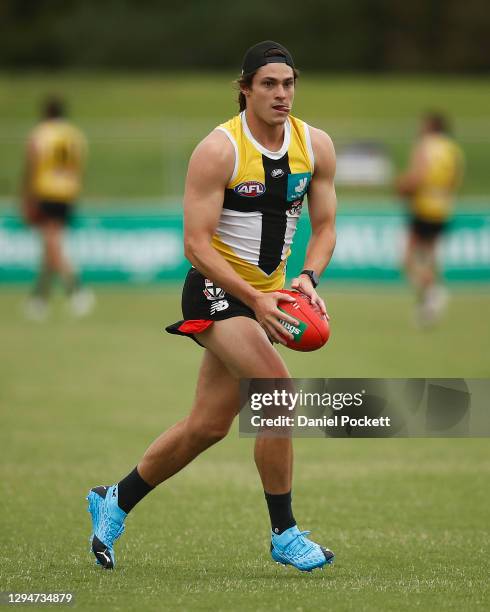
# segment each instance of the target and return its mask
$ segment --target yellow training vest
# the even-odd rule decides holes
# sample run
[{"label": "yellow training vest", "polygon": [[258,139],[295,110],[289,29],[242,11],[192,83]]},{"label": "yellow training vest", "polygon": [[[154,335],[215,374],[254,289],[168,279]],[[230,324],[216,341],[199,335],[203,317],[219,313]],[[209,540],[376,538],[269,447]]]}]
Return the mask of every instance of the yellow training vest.
[{"label": "yellow training vest", "polygon": [[35,159],[31,187],[34,195],[41,200],[56,201],[70,203],[80,194],[83,167],[86,150],[86,142],[82,133],[67,121],[59,119],[45,120],[35,128],[31,135],[31,139],[35,152]]},{"label": "yellow training vest", "polygon": [[441,134],[425,136],[422,144],[425,161],[425,171],[422,183],[414,195],[412,200],[413,212],[417,218],[431,222],[443,222],[451,215],[454,194],[462,177],[463,165],[463,155],[461,150],[452,139]]}]

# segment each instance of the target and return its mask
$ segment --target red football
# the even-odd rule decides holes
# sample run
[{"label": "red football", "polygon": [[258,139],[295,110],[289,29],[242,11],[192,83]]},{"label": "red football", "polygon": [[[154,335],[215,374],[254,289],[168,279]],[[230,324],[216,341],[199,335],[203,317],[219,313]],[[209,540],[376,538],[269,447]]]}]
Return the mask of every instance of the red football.
[{"label": "red football", "polygon": [[330,333],[329,323],[325,315],[323,315],[318,306],[314,305],[306,295],[297,291],[281,290],[280,293],[284,293],[295,298],[296,302],[278,301],[278,308],[298,320],[299,324],[297,327],[284,321],[280,321],[286,329],[293,334],[294,339],[287,341],[287,346],[294,350],[307,352],[319,349],[328,341]]}]

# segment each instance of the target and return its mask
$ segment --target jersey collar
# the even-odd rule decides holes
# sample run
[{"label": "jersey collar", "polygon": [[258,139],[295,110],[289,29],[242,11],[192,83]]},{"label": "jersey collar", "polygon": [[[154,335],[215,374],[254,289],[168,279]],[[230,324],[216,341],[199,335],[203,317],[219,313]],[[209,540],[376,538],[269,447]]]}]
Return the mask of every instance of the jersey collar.
[{"label": "jersey collar", "polygon": [[246,111],[242,111],[240,114],[242,124],[245,135],[255,148],[263,155],[271,159],[278,160],[283,157],[289,148],[291,136],[291,127],[289,117],[284,126],[284,139],[283,144],[279,151],[271,151],[267,149],[254,138],[247,123],[246,116]]}]

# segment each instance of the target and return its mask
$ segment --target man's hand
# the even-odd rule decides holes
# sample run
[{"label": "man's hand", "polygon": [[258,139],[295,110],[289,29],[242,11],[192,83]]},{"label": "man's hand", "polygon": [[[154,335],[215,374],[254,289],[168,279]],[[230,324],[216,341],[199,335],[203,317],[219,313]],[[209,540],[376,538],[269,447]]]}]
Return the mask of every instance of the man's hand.
[{"label": "man's hand", "polygon": [[293,279],[291,284],[291,288],[304,294],[310,298],[311,302],[319,307],[321,311],[327,318],[328,321],[330,318],[327,312],[325,303],[320,297],[313,286],[309,276],[303,274]]},{"label": "man's hand", "polygon": [[300,323],[296,319],[278,309],[277,305],[279,301],[295,302],[294,297],[278,292],[273,292],[269,293],[261,293],[257,295],[253,307],[256,318],[259,324],[264,330],[271,340],[286,345],[288,339],[293,340],[293,335],[286,330],[279,320],[284,320],[296,326]]}]

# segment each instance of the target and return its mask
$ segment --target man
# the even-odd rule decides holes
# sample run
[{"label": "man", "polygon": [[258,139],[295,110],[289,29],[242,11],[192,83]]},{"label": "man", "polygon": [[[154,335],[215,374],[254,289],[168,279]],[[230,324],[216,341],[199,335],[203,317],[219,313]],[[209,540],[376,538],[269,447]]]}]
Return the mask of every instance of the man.
[{"label": "man", "polygon": [[[114,541],[123,533],[125,516],[151,490],[183,468],[200,453],[226,435],[239,409],[239,378],[289,378],[290,374],[271,341],[284,344],[290,335],[278,320],[298,323],[276,308],[285,280],[285,267],[304,196],[307,192],[312,233],[303,270],[291,285],[304,293],[326,314],[325,306],[315,290],[319,277],[330,260],[334,248],[336,200],[334,186],[335,156],[332,142],[326,134],[290,116],[297,74],[290,53],[278,43],[265,41],[250,48],[244,57],[239,98],[241,114],[216,129],[197,146],[190,160],[184,198],[185,252],[192,265],[185,282],[182,301],[184,320],[166,328],[170,332],[189,336],[205,348],[193,407],[189,415],[155,440],[134,470],[116,485],[91,489],[88,496],[93,525],[92,550],[98,562],[105,568],[114,568]],[[333,553],[311,541],[298,528],[291,508],[292,446],[290,438],[258,436],[255,445],[255,460],[263,485],[271,520],[271,552],[275,561],[309,571],[333,561]]]},{"label": "man", "polygon": [[53,97],[45,101],[42,112],[42,119],[28,138],[22,187],[22,210],[25,221],[38,229],[42,242],[42,255],[39,275],[29,300],[26,302],[25,313],[31,319],[42,320],[47,316],[50,291],[55,275],[59,276],[64,285],[73,313],[78,316],[86,315],[93,307],[94,297],[91,292],[81,289],[79,279],[63,249],[64,230],[73,214],[76,199],[81,189],[86,143],[83,134],[74,126],[65,119],[65,109],[62,100]]},{"label": "man", "polygon": [[437,265],[436,253],[440,237],[447,228],[451,217],[454,195],[461,182],[463,170],[463,156],[461,150],[451,137],[447,119],[441,113],[429,113],[422,118],[420,136],[412,151],[410,166],[397,180],[396,186],[399,194],[408,199],[411,218],[405,260],[406,273],[416,290],[418,298],[416,314],[417,323],[423,327],[433,324],[442,313],[447,301],[447,293],[443,287]]}]

